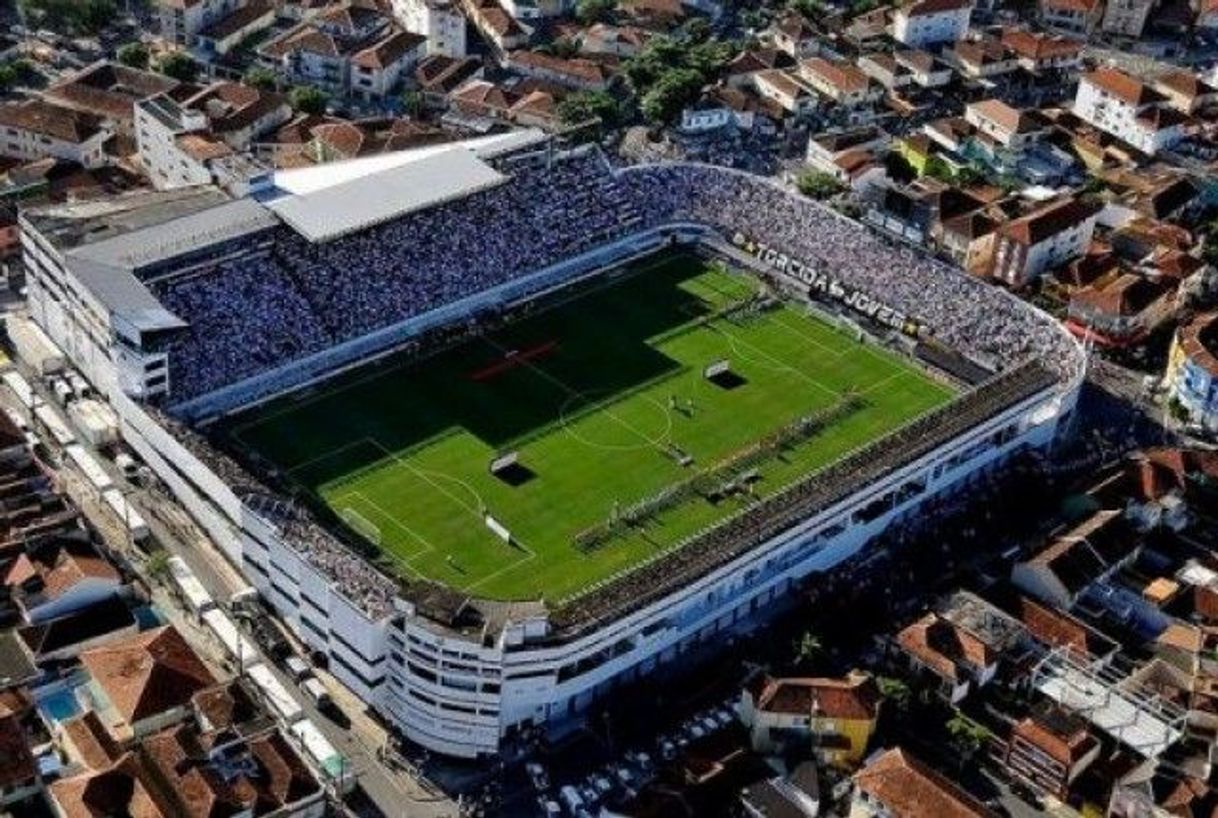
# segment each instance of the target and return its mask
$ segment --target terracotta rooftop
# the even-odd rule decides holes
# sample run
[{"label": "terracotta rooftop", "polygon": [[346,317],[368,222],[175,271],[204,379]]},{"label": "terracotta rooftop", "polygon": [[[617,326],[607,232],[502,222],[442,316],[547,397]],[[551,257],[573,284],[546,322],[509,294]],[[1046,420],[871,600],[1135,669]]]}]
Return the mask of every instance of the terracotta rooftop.
[{"label": "terracotta rooftop", "polygon": [[1139,107],[1163,102],[1165,97],[1145,83],[1117,69],[1104,67],[1084,74],[1081,79],[1105,91],[1112,96],[1134,106]]},{"label": "terracotta rooftop", "polygon": [[1018,736],[1068,768],[1072,767],[1099,746],[1098,740],[1088,732],[1086,721],[1056,707],[1047,707],[1015,724],[1012,730],[1013,736]]},{"label": "terracotta rooftop", "polygon": [[1081,53],[1083,44],[1076,40],[1060,36],[1041,33],[1035,33],[1023,30],[1010,29],[1003,32],[1002,44],[1020,57],[1037,61],[1058,59],[1076,56]]},{"label": "terracotta rooftop", "polygon": [[885,751],[853,776],[855,787],[872,799],[884,805],[890,818],[996,818],[995,814],[974,797],[947,778],[900,748]]},{"label": "terracotta rooftop", "polygon": [[833,62],[817,56],[800,62],[800,71],[815,75],[835,89],[843,93],[855,93],[866,90],[869,84],[868,76],[855,66],[844,62]]},{"label": "terracotta rooftop", "polygon": [[1003,235],[1027,246],[1034,246],[1082,223],[1098,214],[1103,206],[1080,198],[1070,198],[1065,200],[1051,203],[1029,214],[1006,223],[999,229]]},{"label": "terracotta rooftop", "polygon": [[165,626],[83,652],[80,657],[81,662],[118,712],[130,724],[143,719],[188,704],[194,693],[215,683],[214,677],[173,626]]},{"label": "terracotta rooftop", "polygon": [[1194,364],[1201,367],[1212,376],[1218,377],[1218,313],[1211,312],[1198,315],[1191,321],[1177,329],[1177,339],[1182,351]]},{"label": "terracotta rooftop", "polygon": [[968,670],[988,667],[997,660],[996,654],[978,637],[936,613],[930,612],[898,633],[896,640],[900,647],[922,664],[932,670],[941,677],[953,681],[959,681]]},{"label": "terracotta rooftop", "polygon": [[925,16],[942,13],[953,12],[968,8],[972,9],[973,4],[972,0],[919,0],[896,10],[898,14],[903,14],[909,17]]},{"label": "terracotta rooftop", "polygon": [[868,674],[856,673],[843,678],[769,678],[762,680],[755,696],[755,706],[758,711],[849,720],[871,720],[877,718],[881,697],[873,679]]},{"label": "terracotta rooftop", "polygon": [[0,104],[0,125],[29,132],[74,144],[80,144],[101,133],[101,121],[95,116],[40,100],[33,99]]},{"label": "terracotta rooftop", "polygon": [[180,86],[177,81],[163,75],[127,67],[120,64],[102,61],[89,66],[49,87],[44,95],[48,100],[103,117],[121,121],[132,121],[134,117],[134,103],[161,93],[171,93]]}]

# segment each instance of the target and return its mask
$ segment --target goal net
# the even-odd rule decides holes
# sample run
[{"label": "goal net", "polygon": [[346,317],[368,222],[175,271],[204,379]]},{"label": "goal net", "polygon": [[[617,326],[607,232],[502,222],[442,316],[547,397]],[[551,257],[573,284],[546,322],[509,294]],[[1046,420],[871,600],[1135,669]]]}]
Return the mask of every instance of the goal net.
[{"label": "goal net", "polygon": [[341,511],[340,516],[347,525],[366,539],[378,547],[382,544],[381,532],[378,526],[352,507],[348,506]]}]

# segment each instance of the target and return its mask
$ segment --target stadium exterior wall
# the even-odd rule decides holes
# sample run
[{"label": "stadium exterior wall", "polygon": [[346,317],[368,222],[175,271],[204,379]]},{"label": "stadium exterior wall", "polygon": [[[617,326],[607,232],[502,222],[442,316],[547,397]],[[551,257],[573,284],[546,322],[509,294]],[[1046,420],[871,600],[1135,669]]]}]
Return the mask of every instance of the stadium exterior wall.
[{"label": "stadium exterior wall", "polygon": [[[763,544],[649,605],[569,637],[550,634],[545,619],[510,621],[483,639],[450,631],[424,617],[406,599],[398,598],[389,609],[375,609],[354,599],[342,576],[330,574],[296,546],[286,532],[246,501],[142,405],[123,394],[113,368],[76,360],[87,352],[65,345],[66,351],[93,382],[108,393],[121,418],[124,436],[305,643],[328,656],[333,674],[412,739],[437,752],[468,758],[497,752],[507,739],[528,727],[555,727],[578,719],[591,703],[617,685],[666,665],[707,639],[754,626],[795,582],[847,560],[884,529],[931,498],[960,489],[1019,450],[1049,446],[1077,400],[1081,376],[1027,398]],[[695,225],[674,225],[637,235],[536,275],[517,294],[533,293],[656,246],[669,237],[700,238],[707,230]],[[368,341],[273,382],[282,389],[379,349]],[[878,517],[856,519],[857,510],[911,482],[921,486]],[[212,406],[198,405],[200,415],[268,394],[266,383],[245,383]],[[385,331],[379,348],[400,342],[411,329],[404,324]],[[503,292],[465,303],[468,310],[504,301]]]}]

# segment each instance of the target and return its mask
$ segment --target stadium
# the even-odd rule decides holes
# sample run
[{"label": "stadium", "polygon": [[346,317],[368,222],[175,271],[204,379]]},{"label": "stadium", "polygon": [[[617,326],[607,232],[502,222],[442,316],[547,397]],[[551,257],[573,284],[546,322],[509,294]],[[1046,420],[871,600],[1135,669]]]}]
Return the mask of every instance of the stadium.
[{"label": "stadium", "polygon": [[755,627],[794,586],[858,553],[874,536],[1023,451],[1050,446],[1072,413],[1085,365],[1079,346],[1055,321],[1017,300],[758,177],[692,163],[614,167],[596,147],[564,147],[539,133],[525,131],[270,175],[237,200],[201,187],[29,210],[20,217],[31,315],[119,412],[125,438],[304,642],[325,655],[334,674],[414,741],[438,752],[467,757],[498,753],[519,737],[575,725],[593,701],[710,640]]}]

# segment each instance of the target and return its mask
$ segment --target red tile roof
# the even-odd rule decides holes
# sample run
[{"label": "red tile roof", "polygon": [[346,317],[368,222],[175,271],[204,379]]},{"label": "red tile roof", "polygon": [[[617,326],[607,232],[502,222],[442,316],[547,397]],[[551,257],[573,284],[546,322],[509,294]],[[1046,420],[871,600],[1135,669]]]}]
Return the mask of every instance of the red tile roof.
[{"label": "red tile roof", "polygon": [[118,712],[130,723],[188,704],[194,693],[215,683],[215,678],[173,626],[164,626],[81,653],[81,662]]},{"label": "red tile roof", "polygon": [[755,694],[755,706],[758,711],[805,715],[848,720],[872,720],[877,717],[881,698],[874,680],[867,674],[855,673],[843,678],[769,678],[764,680]]},{"label": "red tile roof", "polygon": [[857,789],[884,805],[891,818],[995,818],[995,814],[974,797],[944,776],[901,749],[887,750],[854,775],[853,779]]}]

